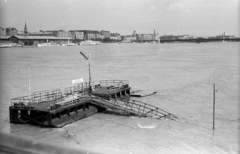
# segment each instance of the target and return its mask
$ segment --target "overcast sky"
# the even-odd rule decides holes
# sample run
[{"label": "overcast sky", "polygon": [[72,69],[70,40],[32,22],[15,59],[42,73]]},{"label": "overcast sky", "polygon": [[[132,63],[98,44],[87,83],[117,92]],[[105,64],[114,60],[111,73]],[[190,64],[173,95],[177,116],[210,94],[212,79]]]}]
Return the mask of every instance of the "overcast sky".
[{"label": "overcast sky", "polygon": [[168,34],[186,34],[202,36],[209,36],[222,34],[225,30],[225,34],[239,36],[240,34],[239,28],[240,0],[0,0],[0,26],[4,28],[11,27],[15,27],[19,31],[23,31],[25,22],[27,22],[28,31],[32,32],[36,32],[40,30],[94,30],[107,30],[113,32],[117,32],[123,35],[132,34],[135,29],[137,33],[153,33],[154,30],[161,35]]}]

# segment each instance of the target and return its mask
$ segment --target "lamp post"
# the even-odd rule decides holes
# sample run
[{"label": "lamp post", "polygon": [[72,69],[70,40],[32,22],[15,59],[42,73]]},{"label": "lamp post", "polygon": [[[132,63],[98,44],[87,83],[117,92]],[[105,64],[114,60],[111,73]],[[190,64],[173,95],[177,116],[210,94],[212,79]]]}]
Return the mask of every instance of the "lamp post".
[{"label": "lamp post", "polygon": [[88,57],[82,52],[80,50],[80,54],[87,60],[88,60],[89,70],[89,93],[91,96],[91,89],[92,91],[91,84],[91,76],[90,63],[90,52],[88,52]]}]

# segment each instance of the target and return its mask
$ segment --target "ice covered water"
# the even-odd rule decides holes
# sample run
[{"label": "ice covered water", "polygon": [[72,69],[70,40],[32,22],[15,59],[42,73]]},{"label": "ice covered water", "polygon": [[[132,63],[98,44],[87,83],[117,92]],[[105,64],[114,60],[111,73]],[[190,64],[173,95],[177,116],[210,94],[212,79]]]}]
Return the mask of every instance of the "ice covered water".
[{"label": "ice covered water", "polygon": [[[45,142],[50,142],[67,145],[71,147],[77,146],[90,151],[96,151],[106,153],[143,153],[227,153],[239,153],[239,79],[240,75],[239,60],[240,43],[203,43],[197,44],[193,43],[145,44],[129,43],[131,44],[103,44],[96,46],[84,46],[62,47],[55,46],[40,48],[8,48],[0,50],[0,71],[1,94],[0,101],[1,105],[0,112],[0,124],[3,126],[1,131],[18,135]],[[31,91],[36,91],[57,88],[61,89],[71,86],[71,79],[83,78],[88,82],[88,62],[80,55],[80,51],[87,53],[90,50],[92,79],[96,82],[100,80],[112,80],[117,79],[128,80],[132,88],[137,89],[157,91],[157,94],[147,97],[135,99],[145,102],[165,110],[179,117],[179,121],[161,120],[150,118],[127,117],[116,115],[100,113],[68,125],[63,128],[51,129],[44,129],[36,126],[26,125],[10,124],[8,118],[8,109],[11,98],[28,95],[29,89],[29,71],[28,67],[30,67],[30,87]],[[216,83],[216,108],[215,131],[212,130],[213,83]],[[75,138],[67,137],[65,129]]]}]

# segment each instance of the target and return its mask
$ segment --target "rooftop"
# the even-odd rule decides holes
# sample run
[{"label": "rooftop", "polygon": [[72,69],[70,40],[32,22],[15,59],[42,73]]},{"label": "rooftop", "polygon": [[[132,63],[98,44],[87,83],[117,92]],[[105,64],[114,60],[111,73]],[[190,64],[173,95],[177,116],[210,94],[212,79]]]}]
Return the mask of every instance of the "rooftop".
[{"label": "rooftop", "polygon": [[69,37],[61,37],[47,36],[19,36],[15,35],[12,37],[15,37],[19,39],[57,39],[61,40],[64,39],[73,39]]}]

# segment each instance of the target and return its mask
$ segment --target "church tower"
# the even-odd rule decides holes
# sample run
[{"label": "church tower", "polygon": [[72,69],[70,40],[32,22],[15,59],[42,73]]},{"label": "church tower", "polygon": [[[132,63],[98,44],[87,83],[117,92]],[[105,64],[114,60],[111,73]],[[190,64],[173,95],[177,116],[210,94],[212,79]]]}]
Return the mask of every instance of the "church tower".
[{"label": "church tower", "polygon": [[25,21],[24,33],[26,36],[28,34],[27,27],[27,25]]}]

